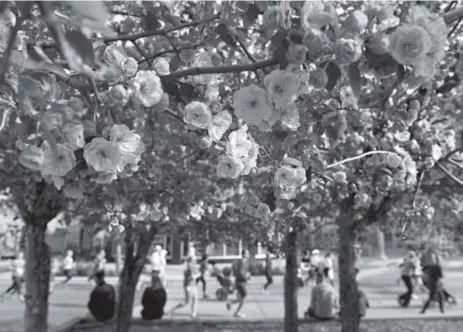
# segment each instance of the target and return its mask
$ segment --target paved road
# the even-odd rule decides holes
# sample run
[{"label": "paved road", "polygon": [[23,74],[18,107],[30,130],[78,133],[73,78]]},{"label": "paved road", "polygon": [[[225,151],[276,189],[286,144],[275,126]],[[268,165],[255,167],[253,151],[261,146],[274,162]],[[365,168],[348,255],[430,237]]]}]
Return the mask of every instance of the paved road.
[{"label": "paved road", "polygon": [[[408,317],[419,317],[418,311],[421,301],[416,301],[407,309],[398,308],[396,301],[397,294],[403,290],[403,286],[396,284],[397,274],[397,268],[391,267],[386,270],[382,270],[380,274],[371,275],[365,274],[359,283],[369,297],[372,307],[366,315],[370,318],[384,318],[403,317],[405,312]],[[77,316],[85,316],[87,312],[86,305],[92,285],[88,283],[76,282],[65,288],[58,288],[50,297],[50,322],[52,326],[59,325]],[[244,312],[248,319],[283,318],[283,285],[281,276],[275,279],[275,283],[270,290],[270,294],[266,295],[261,293],[261,287],[264,280],[260,277],[254,277],[250,283],[248,302],[244,308]],[[232,315],[226,311],[225,304],[214,299],[200,301],[198,314],[201,319],[223,319]],[[23,306],[15,299],[8,299],[0,304],[0,321],[21,320],[23,312]],[[453,292],[459,302],[463,304],[463,285],[460,281],[463,277],[463,272],[452,272],[446,273],[446,280],[447,288]],[[170,308],[183,299],[183,292],[180,281],[171,281],[168,286],[168,302],[165,309]],[[299,294],[299,306],[300,316],[309,304],[309,288],[303,288]],[[448,308],[445,316],[452,316],[461,315],[461,310],[458,306]],[[140,307],[136,304],[140,303],[141,292],[137,292],[135,303],[134,317],[140,317]],[[177,312],[173,318],[188,318],[188,309],[184,309]],[[209,283],[209,289],[212,295],[219,286],[215,281]],[[2,279],[0,283],[0,288],[7,288],[8,280]],[[427,315],[440,315],[436,309],[430,309]]]}]

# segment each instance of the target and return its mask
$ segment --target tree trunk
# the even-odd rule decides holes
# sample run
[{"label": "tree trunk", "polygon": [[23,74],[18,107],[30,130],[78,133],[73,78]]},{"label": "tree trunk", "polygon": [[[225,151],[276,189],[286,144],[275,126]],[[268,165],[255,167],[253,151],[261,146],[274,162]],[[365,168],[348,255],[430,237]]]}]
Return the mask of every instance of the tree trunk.
[{"label": "tree trunk", "polygon": [[374,225],[375,229],[377,241],[377,245],[378,253],[379,258],[383,259],[387,259],[385,241],[385,237],[384,233],[379,225]]},{"label": "tree trunk", "polygon": [[128,256],[126,256],[125,264],[122,270],[120,278],[119,291],[118,302],[116,314],[115,327],[114,332],[129,332],[132,318],[135,294],[136,287],[139,276],[139,272],[137,276],[136,271],[130,268],[131,264],[128,264],[127,259]]},{"label": "tree trunk", "polygon": [[48,299],[49,291],[50,261],[49,248],[45,241],[46,224],[26,223],[25,233],[26,231],[25,255],[26,259],[25,276],[25,309],[24,314],[25,328],[25,332],[47,332],[48,328]]},{"label": "tree trunk", "polygon": [[[25,266],[25,309],[24,314],[25,328],[25,332],[46,332],[48,329],[48,302],[50,270],[50,254],[48,245],[46,242],[46,231],[48,222],[58,215],[58,214],[64,207],[65,202],[56,187],[43,181],[44,182],[35,183],[31,186],[20,190],[19,187],[12,190],[14,200],[25,222],[24,230]],[[31,203],[26,204],[27,200]]]},{"label": "tree trunk", "polygon": [[[158,230],[153,226],[148,230],[142,226],[137,231],[129,225],[126,229],[124,234],[125,244],[125,254],[124,265],[120,276],[118,301],[117,305],[114,332],[129,332],[132,318],[134,302],[136,287],[152,242]],[[138,248],[135,255],[135,246]]]},{"label": "tree trunk", "polygon": [[284,328],[284,332],[298,332],[298,301],[297,294],[298,296],[297,279],[298,260],[297,253],[297,233],[294,231],[289,231],[287,235],[286,244],[286,263],[284,283],[284,303],[285,307]]},{"label": "tree trunk", "polygon": [[340,215],[338,218],[339,248],[339,262],[340,294],[341,317],[342,327],[342,332],[359,332],[360,317],[359,312],[358,289],[356,278],[355,267],[356,256],[355,249],[355,232],[353,228],[353,216],[350,212],[345,215]]}]

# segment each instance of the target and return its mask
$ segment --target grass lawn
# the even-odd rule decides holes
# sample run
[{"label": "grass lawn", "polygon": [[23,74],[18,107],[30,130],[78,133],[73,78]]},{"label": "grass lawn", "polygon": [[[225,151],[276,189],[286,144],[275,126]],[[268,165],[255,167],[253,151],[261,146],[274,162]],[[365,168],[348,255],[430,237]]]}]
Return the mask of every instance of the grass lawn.
[{"label": "grass lawn", "polygon": [[[134,321],[132,327],[131,332],[264,332],[283,332],[282,323],[276,322],[238,322],[192,322],[185,321],[169,322],[163,322],[159,324]],[[424,319],[418,320],[414,319],[392,320],[375,320],[362,322],[361,327],[362,331],[369,332],[459,332],[463,331],[463,318],[459,319]],[[299,332],[335,332],[340,331],[340,326],[336,323],[301,323]],[[111,325],[104,325],[84,322],[63,332],[111,332]]]}]

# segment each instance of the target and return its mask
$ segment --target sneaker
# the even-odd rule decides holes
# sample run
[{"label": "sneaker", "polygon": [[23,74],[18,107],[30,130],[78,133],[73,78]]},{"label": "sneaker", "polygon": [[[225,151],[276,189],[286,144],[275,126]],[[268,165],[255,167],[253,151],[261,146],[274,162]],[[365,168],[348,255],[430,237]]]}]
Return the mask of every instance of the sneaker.
[{"label": "sneaker", "polygon": [[235,312],[234,317],[239,318],[245,318],[246,316],[242,313],[236,313]]},{"label": "sneaker", "polygon": [[192,312],[190,316],[191,316],[192,319],[195,319],[196,317],[196,312]]},{"label": "sneaker", "polygon": [[420,298],[415,294],[413,294],[412,297],[412,299],[417,300]]}]

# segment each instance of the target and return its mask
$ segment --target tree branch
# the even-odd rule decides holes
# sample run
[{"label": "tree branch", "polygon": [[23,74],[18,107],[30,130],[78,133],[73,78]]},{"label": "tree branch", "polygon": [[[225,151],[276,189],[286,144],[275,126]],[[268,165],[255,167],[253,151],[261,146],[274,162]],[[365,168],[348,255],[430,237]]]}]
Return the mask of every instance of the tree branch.
[{"label": "tree branch", "polygon": [[11,55],[16,38],[17,34],[25,19],[25,16],[19,16],[21,17],[16,17],[16,21],[15,25],[11,28],[10,34],[8,36],[7,45],[2,58],[0,73],[0,84],[3,84],[6,74],[7,73]]},{"label": "tree branch", "polygon": [[177,26],[166,28],[155,30],[146,31],[139,33],[133,34],[121,35],[114,37],[107,37],[103,39],[105,42],[124,41],[134,41],[142,38],[156,36],[161,35],[186,28],[192,27],[206,23],[220,18],[220,13],[212,16],[205,18],[201,20],[190,22],[181,24]]},{"label": "tree branch", "polygon": [[388,154],[393,152],[380,150],[378,151],[370,151],[354,157],[348,158],[338,162],[326,166],[327,169],[335,167],[343,164],[346,163],[360,159],[370,155],[379,154]]},{"label": "tree branch", "polygon": [[463,182],[454,175],[445,167],[438,162],[436,160],[436,165],[451,179],[457,183],[461,186],[463,187]]},{"label": "tree branch", "polygon": [[458,20],[463,17],[463,6],[456,8],[448,12],[443,15],[444,20],[446,23],[448,25]]},{"label": "tree branch", "polygon": [[199,42],[199,43],[192,45],[186,45],[177,47],[176,50],[172,49],[161,51],[157,53],[139,61],[138,64],[151,60],[166,54],[179,52],[183,50],[192,49],[200,47],[205,45],[205,43],[203,42]]},{"label": "tree branch", "polygon": [[185,77],[192,76],[207,74],[237,73],[241,72],[250,71],[255,71],[266,67],[275,65],[279,62],[274,58],[259,61],[250,64],[234,65],[218,67],[198,67],[174,72],[168,75],[161,76],[161,80],[169,81],[174,80]]}]

